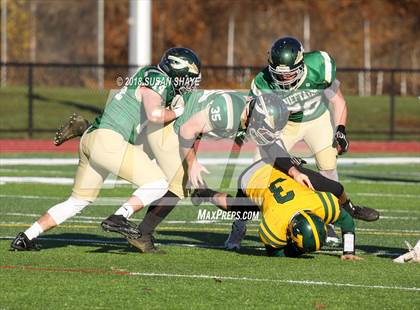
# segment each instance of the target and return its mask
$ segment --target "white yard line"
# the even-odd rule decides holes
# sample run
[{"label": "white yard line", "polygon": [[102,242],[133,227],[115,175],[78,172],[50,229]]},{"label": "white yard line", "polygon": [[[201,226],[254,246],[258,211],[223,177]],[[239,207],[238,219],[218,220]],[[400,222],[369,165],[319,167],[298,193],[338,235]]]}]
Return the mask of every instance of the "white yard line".
[{"label": "white yard line", "polygon": [[[328,281],[297,280],[285,279],[256,278],[248,277],[237,277],[217,275],[193,274],[158,273],[136,272],[130,272],[126,275],[144,277],[157,277],[172,278],[195,279],[216,280],[231,281],[256,282],[277,283],[299,285],[322,286],[347,287],[357,288],[378,289],[412,291],[420,291],[420,287],[407,287],[397,286],[375,285],[365,284],[347,283],[343,283]],[[128,244],[123,241],[79,239],[66,239],[44,238],[38,238],[42,240],[50,240],[68,242],[98,243],[109,244]],[[184,246],[191,247],[200,247],[200,244],[179,244],[173,243],[168,245]],[[15,238],[11,236],[9,237],[0,237],[3,240],[12,240]],[[208,244],[206,247],[220,248]]]},{"label": "white yard line", "polygon": [[[341,158],[337,161],[339,165],[368,164],[388,165],[389,164],[420,164],[420,158],[416,157],[375,157],[371,158]],[[43,165],[47,166],[62,165],[75,165],[79,162],[77,158],[0,158],[0,166],[13,165]],[[228,160],[228,158],[200,158],[199,160],[202,164],[209,165],[220,165],[228,163],[242,165],[248,165],[253,162],[253,158],[240,158]],[[314,164],[315,162],[313,158],[304,158],[310,164]]]}]

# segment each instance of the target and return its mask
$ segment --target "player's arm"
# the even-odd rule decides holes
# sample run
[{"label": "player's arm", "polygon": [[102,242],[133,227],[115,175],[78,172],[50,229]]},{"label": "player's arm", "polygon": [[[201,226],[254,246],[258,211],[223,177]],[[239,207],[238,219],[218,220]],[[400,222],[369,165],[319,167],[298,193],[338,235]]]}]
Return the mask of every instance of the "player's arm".
[{"label": "player's arm", "polygon": [[191,183],[195,188],[198,188],[205,183],[204,182],[201,175],[201,172],[209,173],[207,169],[198,162],[194,148],[194,144],[198,136],[202,133],[206,133],[212,130],[210,126],[207,121],[208,117],[207,118],[208,111],[205,109],[194,115],[180,127],[178,135],[179,137],[180,149],[185,159],[188,169],[188,176]]},{"label": "player's arm", "polygon": [[350,214],[345,210],[341,208],[339,217],[333,225],[340,227],[342,232],[343,248],[343,253],[341,257],[342,260],[361,260],[361,257],[355,255],[355,226],[354,221]]},{"label": "player's arm", "polygon": [[159,123],[164,123],[169,122],[173,120],[178,117],[182,111],[179,111],[180,113],[176,113],[176,111],[169,110],[164,107],[162,97],[158,93],[151,89],[143,86],[139,86],[139,87],[136,91],[136,99],[143,102],[148,121]]},{"label": "player's arm", "polygon": [[274,168],[278,169],[292,177],[295,181],[301,184],[310,188],[310,189],[314,189],[312,184],[308,176],[297,169],[293,164],[291,158],[289,154],[285,149],[282,142],[277,140],[273,143],[268,145],[262,145],[259,147],[263,149],[263,153],[267,154],[270,160],[271,160],[270,164],[272,164]]},{"label": "player's arm", "polygon": [[277,248],[275,248],[269,245],[265,245],[266,251],[268,256],[283,257],[298,257],[302,255],[303,253],[291,242],[289,242],[286,246]]},{"label": "player's arm", "polygon": [[336,78],[336,67],[334,59],[324,52],[321,52],[324,61],[323,65],[324,65],[325,78],[324,83],[328,86],[325,90],[324,93],[333,109],[334,113],[334,122],[336,129],[335,139],[337,144],[338,154],[340,155],[348,151],[349,143],[346,136],[345,126],[346,126],[348,112],[346,103],[340,89],[340,82]]}]

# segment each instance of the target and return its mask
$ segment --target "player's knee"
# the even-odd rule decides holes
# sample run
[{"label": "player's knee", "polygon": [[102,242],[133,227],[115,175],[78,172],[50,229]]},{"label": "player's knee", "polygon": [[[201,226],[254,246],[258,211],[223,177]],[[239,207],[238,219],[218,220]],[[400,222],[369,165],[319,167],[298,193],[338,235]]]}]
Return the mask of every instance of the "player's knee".
[{"label": "player's knee", "polygon": [[334,181],[338,182],[338,174],[336,169],[332,169],[328,170],[319,170],[320,174],[329,179]]},{"label": "player's knee", "polygon": [[84,200],[78,199],[74,197],[70,197],[69,199],[65,201],[54,206],[47,211],[49,215],[50,215],[57,225],[61,224],[61,223],[79,213],[91,202]]},{"label": "player's knee", "polygon": [[168,182],[166,180],[162,179],[157,181],[147,183],[137,189],[132,195],[135,196],[140,199],[144,206],[148,205],[154,201],[161,198],[162,197],[167,193],[169,186]]},{"label": "player's knee", "polygon": [[331,170],[335,170],[337,166],[337,152],[335,148],[329,147],[315,154],[315,157],[318,170],[323,171]]}]

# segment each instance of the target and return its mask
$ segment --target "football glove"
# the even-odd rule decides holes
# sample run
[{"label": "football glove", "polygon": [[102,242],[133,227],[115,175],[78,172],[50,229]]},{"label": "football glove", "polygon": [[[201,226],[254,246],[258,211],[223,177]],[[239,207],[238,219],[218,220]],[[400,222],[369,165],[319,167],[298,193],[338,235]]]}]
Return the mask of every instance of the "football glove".
[{"label": "football glove", "polygon": [[171,102],[170,107],[170,109],[174,112],[175,112],[176,117],[178,117],[183,114],[185,104],[182,96],[180,95],[176,95]]},{"label": "football glove", "polygon": [[338,150],[338,154],[341,155],[346,152],[348,151],[349,146],[349,142],[346,136],[345,126],[343,125],[339,125],[338,127],[337,125],[335,136],[335,146],[339,146]]}]

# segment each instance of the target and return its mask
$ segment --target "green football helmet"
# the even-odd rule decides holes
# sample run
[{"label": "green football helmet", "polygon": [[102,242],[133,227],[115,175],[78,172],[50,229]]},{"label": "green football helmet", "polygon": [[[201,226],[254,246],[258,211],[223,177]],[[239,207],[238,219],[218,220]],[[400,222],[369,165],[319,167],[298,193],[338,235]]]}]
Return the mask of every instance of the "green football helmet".
[{"label": "green football helmet", "polygon": [[288,233],[290,237],[299,250],[303,251],[305,253],[316,251],[318,250],[325,244],[327,235],[327,228],[325,222],[319,217],[315,215],[308,211],[301,211],[295,214],[289,223],[288,228]]},{"label": "green football helmet", "polygon": [[304,74],[304,60],[303,56],[304,50],[302,44],[296,39],[292,37],[284,37],[275,41],[268,53],[269,70],[274,83],[284,89],[291,89],[298,84]]},{"label": "green football helmet", "polygon": [[201,80],[201,63],[198,57],[191,49],[180,47],[174,47],[165,51],[158,66],[158,68],[166,73],[171,78],[171,82],[177,94],[183,94],[191,91],[198,87]]},{"label": "green football helmet", "polygon": [[248,130],[249,134],[256,144],[260,146],[273,144],[278,139],[281,131],[285,126],[288,120],[289,112],[285,103],[280,95],[276,93],[266,93],[257,97],[250,103],[248,115],[249,120],[248,123]]}]

